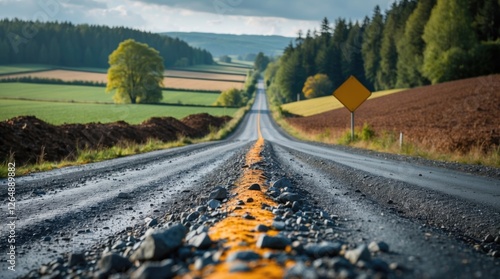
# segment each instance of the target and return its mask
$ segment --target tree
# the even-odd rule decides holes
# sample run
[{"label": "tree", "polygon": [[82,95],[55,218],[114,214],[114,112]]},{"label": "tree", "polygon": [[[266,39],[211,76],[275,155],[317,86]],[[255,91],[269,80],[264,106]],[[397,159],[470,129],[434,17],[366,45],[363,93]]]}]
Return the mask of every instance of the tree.
[{"label": "tree", "polygon": [[372,89],[379,89],[380,87],[376,81],[377,73],[380,67],[380,52],[383,32],[384,24],[384,20],[380,10],[380,6],[376,6],[373,17],[366,29],[364,34],[364,38],[362,46],[362,52],[364,63],[365,74],[367,79],[371,84]]},{"label": "tree", "polygon": [[232,62],[232,58],[227,55],[222,55],[224,56],[219,57],[219,61],[222,62],[226,63],[230,63]]},{"label": "tree", "polygon": [[424,54],[423,73],[433,84],[446,81],[467,77],[470,72],[467,66],[469,58],[469,52],[477,46],[477,40],[470,23],[471,21],[467,8],[468,0],[440,0],[432,11],[430,18],[425,27],[423,38],[426,44]]},{"label": "tree", "polygon": [[407,20],[404,34],[401,40],[397,44],[398,55],[397,70],[397,88],[421,86],[430,83],[422,74],[423,58],[423,54],[425,47],[425,43],[422,37],[426,23],[428,22],[432,10],[436,3],[436,0],[420,0],[418,3],[416,8]]},{"label": "tree", "polygon": [[219,96],[215,104],[217,106],[230,106],[237,107],[241,106],[243,102],[242,93],[241,91],[235,88],[233,88],[222,92]]},{"label": "tree", "polygon": [[109,55],[109,61],[110,67],[108,71],[108,80],[106,92],[116,91],[113,97],[116,103],[148,103],[159,102],[162,98],[161,86],[163,85],[163,73],[164,71],[163,60],[158,51],[148,46],[147,44],[139,43],[132,39],[128,39],[119,44],[118,48]]},{"label": "tree", "polygon": [[302,91],[303,91],[305,97],[311,99],[309,98],[314,98],[331,94],[333,89],[332,83],[326,74],[317,74],[316,75],[308,77],[305,83]]},{"label": "tree", "polygon": [[254,68],[256,71],[263,72],[266,68],[270,61],[269,57],[265,56],[262,52],[259,52],[254,62]]}]

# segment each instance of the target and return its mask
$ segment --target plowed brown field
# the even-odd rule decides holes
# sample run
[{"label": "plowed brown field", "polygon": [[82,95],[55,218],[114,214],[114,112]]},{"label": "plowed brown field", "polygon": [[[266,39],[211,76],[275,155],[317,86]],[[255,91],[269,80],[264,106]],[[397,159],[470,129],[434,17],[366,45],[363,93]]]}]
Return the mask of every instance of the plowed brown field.
[{"label": "plowed brown field", "polygon": [[[403,132],[406,141],[432,148],[438,151],[451,152],[466,152],[478,147],[485,151],[489,151],[492,147],[500,145],[500,74],[467,79],[412,89],[388,96],[370,100],[361,105],[355,113],[356,127],[360,127],[367,122],[378,134],[386,131]],[[327,128],[339,132],[350,128],[350,112],[346,109],[339,109],[307,117],[288,118],[287,121],[293,126],[311,134],[324,132]]]}]

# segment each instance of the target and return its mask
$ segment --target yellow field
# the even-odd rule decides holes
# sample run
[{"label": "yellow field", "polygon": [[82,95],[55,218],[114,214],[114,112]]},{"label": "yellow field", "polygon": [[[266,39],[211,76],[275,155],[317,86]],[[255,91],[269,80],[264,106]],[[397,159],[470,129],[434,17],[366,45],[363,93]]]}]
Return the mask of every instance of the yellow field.
[{"label": "yellow field", "polygon": [[[322,97],[296,102],[294,102],[282,105],[282,109],[290,113],[301,116],[305,116],[305,117],[344,107],[333,95],[331,96]],[[407,89],[394,89],[392,90],[387,90],[383,91],[373,92],[369,99],[372,99],[392,94],[406,90]]]},{"label": "yellow field", "polygon": [[221,80],[225,80],[239,82],[245,82],[246,76],[247,75],[235,75],[220,73],[211,73],[201,72],[185,71],[171,70],[167,70],[164,72],[164,76],[169,77],[173,77],[196,78],[202,79]]},{"label": "yellow field", "polygon": [[[233,88],[242,89],[244,85],[245,76],[241,75],[234,75],[214,73],[179,71],[169,70],[164,72],[166,76],[163,81],[165,87],[192,90],[221,90],[221,91]],[[14,78],[31,76],[37,78],[51,78],[60,79],[64,81],[76,81],[74,80],[85,81],[100,82],[104,83],[107,82],[107,75],[104,73],[99,73],[65,70],[51,70],[42,72],[6,75],[0,77],[1,78]],[[220,81],[222,80],[229,80],[227,81]]]}]

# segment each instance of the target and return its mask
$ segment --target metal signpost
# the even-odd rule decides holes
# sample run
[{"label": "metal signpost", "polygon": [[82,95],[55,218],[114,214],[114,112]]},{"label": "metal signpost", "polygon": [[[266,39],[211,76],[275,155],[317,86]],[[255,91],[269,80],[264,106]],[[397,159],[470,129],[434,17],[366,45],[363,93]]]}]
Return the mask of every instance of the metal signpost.
[{"label": "metal signpost", "polygon": [[351,140],[354,140],[354,111],[367,99],[371,96],[371,92],[353,76],[350,76],[338,89],[334,91],[333,95],[351,112]]}]

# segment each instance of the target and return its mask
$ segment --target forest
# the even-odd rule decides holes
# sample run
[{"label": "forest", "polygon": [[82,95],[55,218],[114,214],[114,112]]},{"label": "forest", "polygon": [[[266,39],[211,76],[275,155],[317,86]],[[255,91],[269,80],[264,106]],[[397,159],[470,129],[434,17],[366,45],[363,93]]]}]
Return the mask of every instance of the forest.
[{"label": "forest", "polygon": [[298,93],[304,98],[302,91],[304,84],[308,77],[318,74],[326,74],[334,89],[340,86],[350,75],[354,75],[371,90],[380,90],[398,88],[408,88],[500,72],[500,0],[479,0],[475,1],[461,0],[403,0],[394,2],[388,10],[384,12],[377,5],[372,15],[359,22],[348,21],[342,18],[337,19],[332,25],[325,16],[319,30],[299,31],[297,38],[288,45],[280,59],[269,64],[265,76],[271,98],[278,103],[286,103],[296,100]]},{"label": "forest", "polygon": [[87,67],[108,68],[108,56],[117,48],[119,43],[130,38],[140,42],[145,43],[159,51],[163,58],[165,67],[186,66],[201,64],[213,64],[213,57],[208,51],[192,47],[183,41],[162,35],[121,27],[111,27],[82,24],[76,25],[66,22],[41,22],[25,21],[17,19],[2,19],[0,23],[0,64],[45,64],[68,67]]}]

